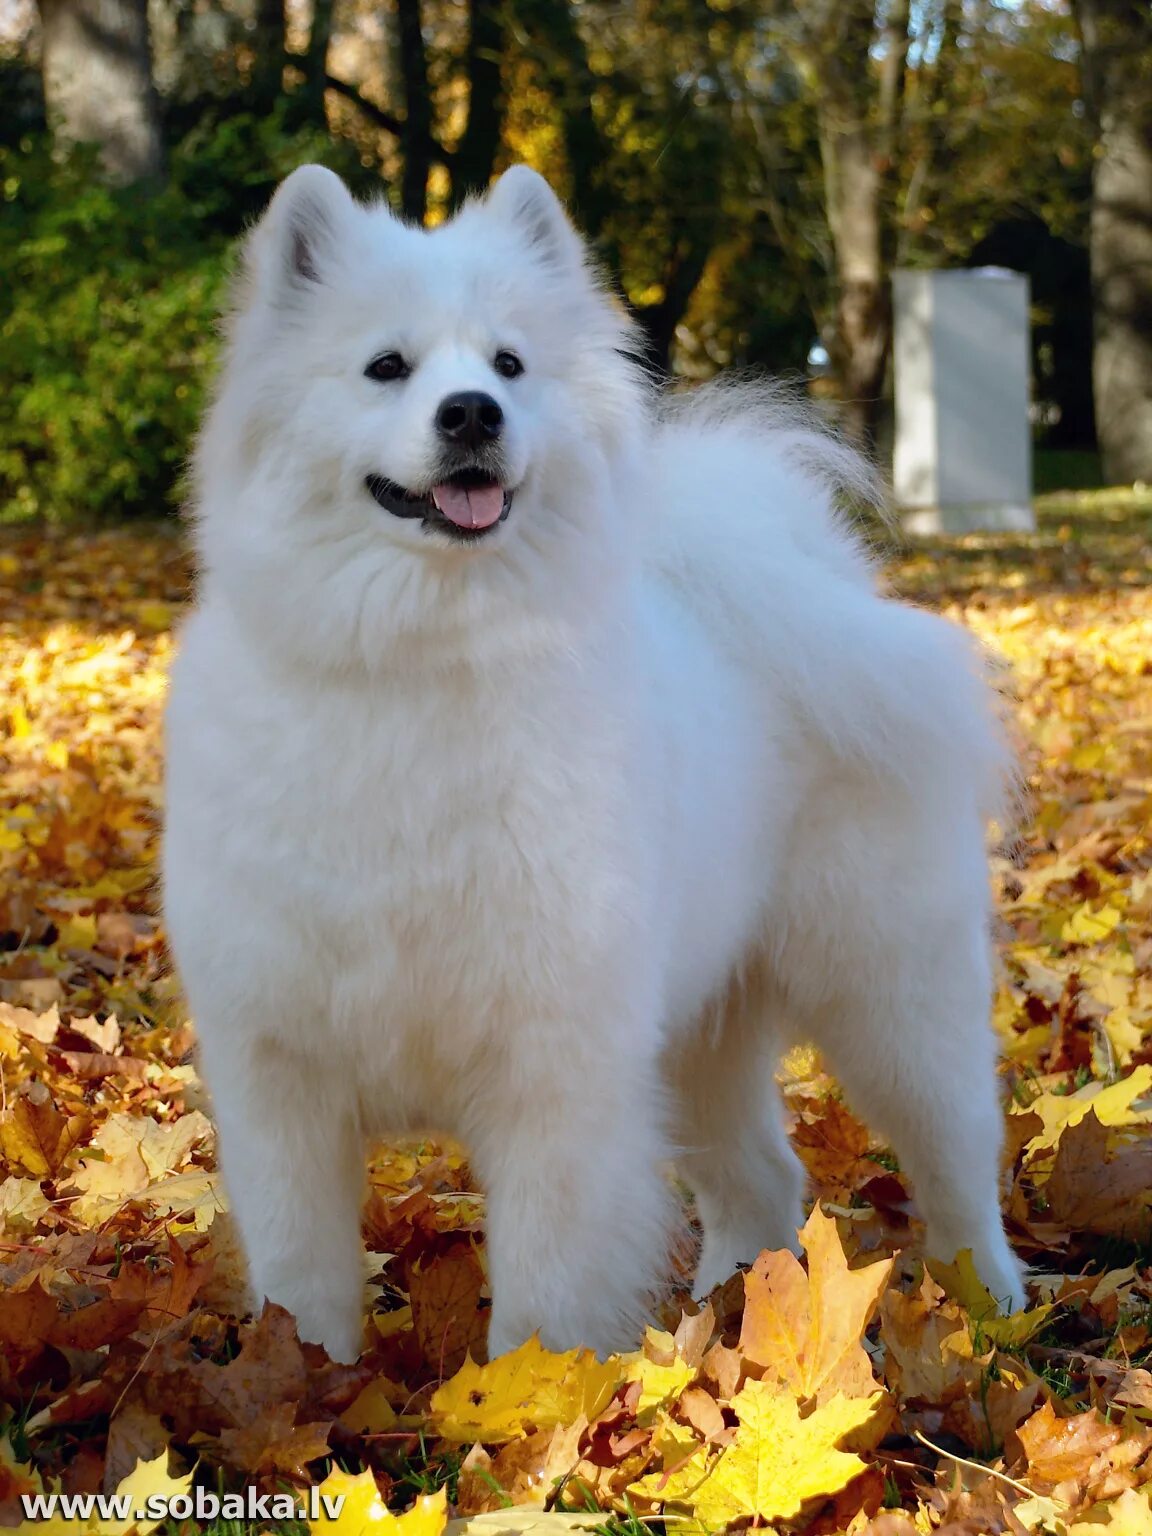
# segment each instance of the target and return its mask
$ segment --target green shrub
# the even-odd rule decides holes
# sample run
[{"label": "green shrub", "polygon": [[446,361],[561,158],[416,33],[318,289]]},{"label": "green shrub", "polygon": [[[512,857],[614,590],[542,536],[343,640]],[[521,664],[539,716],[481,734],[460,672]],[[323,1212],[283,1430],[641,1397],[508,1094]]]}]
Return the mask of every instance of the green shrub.
[{"label": "green shrub", "polygon": [[161,190],[111,189],[98,179],[93,155],[79,150],[62,162],[52,158],[45,137],[27,134],[0,154],[0,520],[107,521],[164,515],[173,509],[217,343],[215,327],[235,238],[265,203],[278,180],[300,162],[320,158],[362,181],[365,174],[352,150],[313,130],[286,131],[278,115],[235,114],[223,105],[171,149],[167,183]]}]

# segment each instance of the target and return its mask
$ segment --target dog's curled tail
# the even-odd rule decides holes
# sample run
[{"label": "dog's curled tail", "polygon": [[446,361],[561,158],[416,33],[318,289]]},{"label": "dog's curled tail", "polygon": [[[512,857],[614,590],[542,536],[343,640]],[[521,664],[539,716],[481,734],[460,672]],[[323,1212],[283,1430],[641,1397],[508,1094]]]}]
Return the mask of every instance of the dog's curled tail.
[{"label": "dog's curled tail", "polygon": [[653,519],[655,560],[721,641],[764,671],[798,723],[822,739],[835,760],[889,780],[950,782],[974,797],[983,815],[1005,826],[1016,803],[1018,781],[1001,685],[1004,679],[974,636],[935,614],[884,598],[867,532],[891,520],[884,482],[876,467],[784,386],[737,381],[671,394],[660,403],[658,515]]}]

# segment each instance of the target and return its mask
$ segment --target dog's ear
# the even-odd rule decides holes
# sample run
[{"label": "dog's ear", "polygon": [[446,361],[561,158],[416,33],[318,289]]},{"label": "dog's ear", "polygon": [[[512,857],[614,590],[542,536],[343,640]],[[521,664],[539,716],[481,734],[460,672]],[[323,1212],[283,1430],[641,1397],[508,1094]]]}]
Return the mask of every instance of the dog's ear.
[{"label": "dog's ear", "polygon": [[487,206],[498,215],[513,222],[522,233],[533,253],[546,265],[565,268],[578,267],[583,257],[582,243],[556,195],[545,179],[526,165],[520,164],[510,168],[500,176],[488,193]]},{"label": "dog's ear", "polygon": [[319,165],[306,165],[292,172],[279,187],[253,238],[250,255],[260,280],[274,299],[300,295],[321,282],[336,264],[341,246],[341,236],[355,216],[356,207],[345,184],[335,173]]}]

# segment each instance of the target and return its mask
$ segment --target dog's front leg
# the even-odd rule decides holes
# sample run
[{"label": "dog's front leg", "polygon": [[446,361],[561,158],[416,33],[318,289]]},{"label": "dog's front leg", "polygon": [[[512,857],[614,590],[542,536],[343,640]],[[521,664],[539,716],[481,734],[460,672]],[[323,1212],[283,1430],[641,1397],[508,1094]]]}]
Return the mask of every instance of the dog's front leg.
[{"label": "dog's front leg", "polygon": [[220,1140],[220,1165],[246,1257],[257,1311],[266,1297],[293,1312],[302,1339],[322,1344],[335,1360],[353,1361],[361,1351],[363,1331],[363,1271],[359,1222],[366,1167],[347,1074],[290,1053],[275,1038],[231,1039],[214,1035],[202,1045]]},{"label": "dog's front leg", "polygon": [[572,1021],[564,1027],[535,1029],[531,1047],[506,1053],[476,1101],[469,1134],[476,1168],[488,1197],[488,1250],[493,1299],[488,1351],[495,1357],[537,1332],[546,1347],[556,1350],[585,1346],[604,1354],[636,1345],[665,1266],[674,1200],[664,1171],[666,1148],[656,1062],[629,1060],[606,1040],[601,1024],[593,1048]]}]

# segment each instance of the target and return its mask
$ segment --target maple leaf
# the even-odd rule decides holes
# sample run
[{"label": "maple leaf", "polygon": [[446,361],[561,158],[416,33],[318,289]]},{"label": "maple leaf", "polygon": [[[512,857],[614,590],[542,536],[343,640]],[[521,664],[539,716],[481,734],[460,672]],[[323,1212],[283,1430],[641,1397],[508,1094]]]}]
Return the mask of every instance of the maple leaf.
[{"label": "maple leaf", "polygon": [[68,1029],[91,1042],[102,1055],[114,1055],[121,1043],[121,1027],[114,1014],[102,1022],[94,1016],[69,1019]]},{"label": "maple leaf", "polygon": [[1028,1481],[1049,1486],[1054,1496],[1071,1507],[1095,1498],[1106,1489],[1113,1496],[1133,1484],[1133,1468],[1146,1453],[1152,1439],[1150,1430],[1126,1435],[1122,1425],[1109,1422],[1095,1410],[1061,1417],[1047,1401],[1015,1433],[1024,1455]]},{"label": "maple leaf", "polygon": [[125,1260],[110,1283],[110,1295],[114,1300],[136,1303],[142,1308],[147,1321],[157,1326],[168,1320],[182,1318],[187,1314],[199,1292],[212,1276],[215,1262],[211,1259],[201,1262],[190,1260],[181,1244],[170,1233],[165,1256],[149,1264]]},{"label": "maple leaf", "polygon": [[[188,1492],[192,1482],[192,1472],[173,1479],[168,1470],[168,1452],[164,1449],[153,1461],[139,1461],[134,1470],[117,1485],[116,1495],[130,1497],[133,1510],[145,1509],[149,1499],[154,1497],[166,1501]],[[138,1519],[134,1515],[124,1520],[97,1519],[91,1526],[93,1536],[127,1536],[128,1532],[135,1531],[138,1536],[148,1536],[167,1518],[163,1515]]]},{"label": "maple leaf", "polygon": [[393,1429],[398,1420],[393,1398],[397,1398],[402,1402],[407,1395],[405,1390],[382,1378],[378,1378],[368,1383],[349,1406],[340,1415],[341,1423],[355,1434],[379,1434]]},{"label": "maple leaf", "polygon": [[60,1028],[61,1021],[58,1008],[54,1005],[45,1012],[38,1014],[32,1010],[14,1006],[10,1003],[0,1002],[0,1024],[46,1044],[53,1043]]},{"label": "maple leaf", "polygon": [[794,1255],[787,1252],[764,1252],[745,1276],[746,1302],[739,1346],[748,1361],[800,1398],[824,1402],[837,1394],[863,1398],[876,1390],[872,1363],[861,1342],[892,1268],[892,1260],[881,1260],[856,1270],[850,1269],[834,1221],[815,1206],[799,1237],[810,1260],[807,1275]]},{"label": "maple leaf", "polygon": [[33,1084],[0,1114],[0,1153],[14,1167],[24,1169],[36,1178],[53,1177],[87,1132],[91,1122],[86,1112],[70,1115],[63,1114],[57,1109],[47,1088],[42,1084]]},{"label": "maple leaf", "polygon": [[1137,1139],[1104,1125],[1094,1106],[1083,1117],[1063,1127],[1052,1168],[1042,1187],[1052,1217],[1072,1228],[1132,1237],[1140,1235],[1149,1225],[1152,1196],[1152,1138]]},{"label": "maple leaf", "polygon": [[307,1369],[294,1318],[283,1308],[266,1301],[260,1316],[241,1330],[239,1351],[227,1364],[219,1365],[207,1360],[197,1363],[195,1378],[226,1424],[235,1427],[250,1425],[266,1410],[276,1405],[301,1399],[307,1384]]},{"label": "maple leaf", "polygon": [[[447,1498],[444,1490],[419,1498],[409,1510],[399,1515],[390,1512],[380,1495],[371,1471],[353,1474],[336,1469],[319,1486],[321,1512],[318,1517],[306,1521],[313,1536],[441,1536],[447,1523]],[[323,1503],[324,1498],[343,1501],[338,1513],[329,1514]]]},{"label": "maple leaf", "polygon": [[32,1232],[50,1208],[50,1203],[44,1194],[39,1180],[22,1178],[13,1175],[0,1182],[0,1231],[15,1234]]},{"label": "maple leaf", "polygon": [[474,1244],[466,1241],[424,1263],[414,1265],[409,1272],[409,1290],[414,1330],[425,1359],[442,1375],[450,1375],[459,1369],[472,1350],[485,1347],[488,1317],[480,1305],[486,1277]]},{"label": "maple leaf", "polygon": [[874,1144],[870,1132],[836,1096],[828,1095],[818,1101],[802,1100],[800,1117],[792,1137],[793,1146],[801,1157],[814,1183],[824,1196],[840,1199],[853,1193],[877,1174],[879,1165],[867,1155]]},{"label": "maple leaf", "polygon": [[267,1476],[280,1475],[298,1483],[307,1481],[306,1464],[330,1454],[328,1439],[331,1421],[295,1424],[296,1406],[293,1402],[279,1402],[266,1405],[258,1416],[235,1428],[224,1428],[218,1436],[219,1448],[228,1463],[244,1472]]},{"label": "maple leaf", "polygon": [[524,1344],[487,1365],[479,1365],[469,1359],[451,1380],[441,1385],[433,1395],[430,1408],[439,1434],[447,1439],[466,1442],[500,1443],[527,1432],[528,1428],[549,1429],[582,1415],[590,1421],[604,1408],[625,1374],[618,1358],[601,1364],[590,1350],[554,1354],[544,1350],[535,1335]]},{"label": "maple leaf", "polygon": [[884,1393],[852,1399],[837,1393],[803,1418],[793,1396],[761,1381],[749,1381],[731,1402],[739,1421],[732,1444],[715,1457],[702,1450],[672,1475],[653,1474],[632,1485],[629,1492],[649,1502],[687,1508],[707,1529],[721,1530],[734,1521],[758,1517],[762,1521],[789,1520],[798,1515],[808,1500],[836,1493],[866,1468],[857,1455],[838,1449],[843,1438],[866,1427],[884,1400]]},{"label": "maple leaf", "polygon": [[0,1292],[0,1364],[14,1372],[19,1372],[22,1367],[39,1356],[47,1345],[56,1323],[59,1310],[58,1303],[45,1289],[40,1275],[34,1274],[25,1282]]},{"label": "maple leaf", "polygon": [[1112,1502],[1100,1510],[1100,1518],[1074,1522],[1067,1529],[1067,1536],[1152,1536],[1152,1507],[1147,1490],[1126,1489]]},{"label": "maple leaf", "polygon": [[709,1392],[697,1387],[690,1387],[681,1397],[677,1406],[679,1412],[686,1422],[690,1425],[707,1441],[718,1443],[727,1435],[727,1425],[718,1402]]},{"label": "maple leaf", "polygon": [[659,1407],[677,1400],[696,1376],[696,1368],[678,1354],[677,1342],[672,1335],[650,1327],[646,1332],[643,1349],[637,1353],[622,1357],[627,1366],[626,1379],[639,1387],[635,1410],[639,1424],[651,1424]]},{"label": "maple leaf", "polygon": [[45,1491],[42,1475],[34,1466],[22,1464],[17,1460],[10,1438],[6,1434],[0,1441],[0,1523],[7,1527],[16,1526],[23,1513],[20,1499],[22,1495],[34,1496]]},{"label": "maple leaf", "polygon": [[919,1288],[908,1295],[893,1289],[885,1293],[881,1307],[881,1337],[885,1346],[887,1379],[895,1392],[904,1400],[944,1405],[978,1391],[980,1368],[974,1366],[969,1323],[957,1303],[948,1299],[926,1272]]},{"label": "maple leaf", "polygon": [[117,1406],[109,1425],[103,1486],[105,1492],[112,1493],[123,1479],[141,1462],[153,1461],[167,1446],[170,1436],[161,1418],[145,1409],[136,1400],[130,1399]]},{"label": "maple leaf", "polygon": [[999,1302],[983,1283],[976,1269],[971,1250],[967,1249],[960,1251],[953,1263],[947,1264],[932,1259],[927,1267],[948,1294],[959,1301],[972,1319],[979,1324],[981,1333],[994,1343],[1006,1348],[1020,1347],[1041,1328],[1053,1311],[1053,1304],[1046,1304],[1005,1317],[1001,1316]]},{"label": "maple leaf", "polygon": [[1143,1064],[1137,1067],[1126,1077],[1108,1086],[1091,1082],[1073,1094],[1043,1093],[1028,1105],[1027,1112],[1040,1117],[1045,1129],[1029,1143],[1027,1150],[1031,1157],[1054,1148],[1066,1128],[1075,1125],[1092,1111],[1103,1124],[1110,1126],[1152,1123],[1152,1106],[1137,1107],[1137,1101],[1147,1098],[1152,1089],[1152,1065]]},{"label": "maple leaf", "polygon": [[164,1125],[148,1116],[119,1113],[110,1117],[92,1138],[72,1186],[80,1192],[72,1206],[78,1220],[97,1226],[108,1220],[129,1201],[150,1193],[156,1185],[162,1190],[168,1176],[180,1170],[198,1144],[213,1139],[212,1126],[200,1111],[193,1111]]}]

